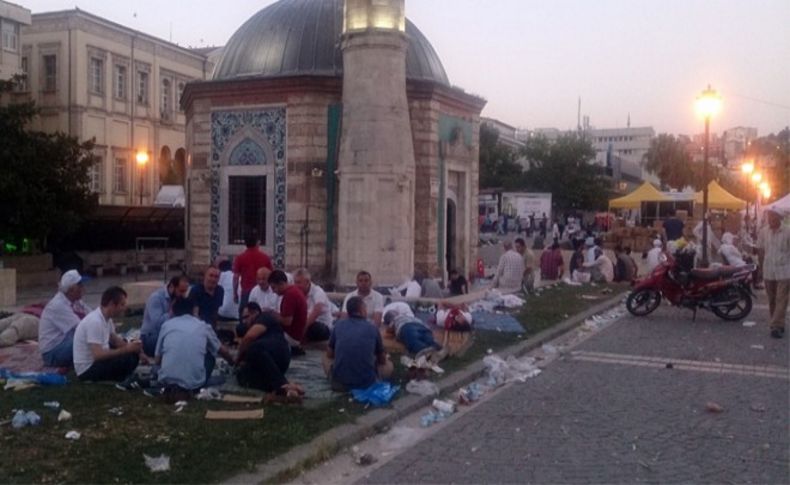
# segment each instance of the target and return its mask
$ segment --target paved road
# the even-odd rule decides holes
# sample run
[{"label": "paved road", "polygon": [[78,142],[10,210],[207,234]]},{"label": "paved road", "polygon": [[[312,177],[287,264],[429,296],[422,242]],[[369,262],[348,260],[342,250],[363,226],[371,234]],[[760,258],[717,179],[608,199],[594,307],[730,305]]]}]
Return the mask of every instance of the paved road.
[{"label": "paved road", "polygon": [[[788,339],[779,341],[768,338],[764,298],[751,314],[758,326],[745,328],[739,323],[725,323],[704,312],[692,324],[690,312],[664,307],[648,318],[625,318],[598,333],[549,366],[539,378],[508,388],[362,479],[362,483],[636,483],[790,483],[790,375],[788,371]],[[705,409],[708,401],[720,405],[724,412],[714,413]]]}]

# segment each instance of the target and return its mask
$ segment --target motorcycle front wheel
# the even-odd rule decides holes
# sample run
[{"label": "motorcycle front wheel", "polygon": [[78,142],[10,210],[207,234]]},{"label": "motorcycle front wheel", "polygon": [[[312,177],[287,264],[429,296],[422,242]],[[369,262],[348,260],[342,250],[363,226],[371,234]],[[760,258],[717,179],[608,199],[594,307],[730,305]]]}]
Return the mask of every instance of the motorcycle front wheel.
[{"label": "motorcycle front wheel", "polygon": [[752,309],[752,299],[747,289],[734,287],[726,290],[715,296],[711,302],[711,309],[714,314],[723,319],[729,321],[736,321],[746,318],[750,313]]},{"label": "motorcycle front wheel", "polygon": [[661,296],[660,292],[650,289],[642,289],[633,292],[629,295],[626,301],[627,310],[633,315],[638,316],[645,316],[651,313],[657,309],[661,302]]}]

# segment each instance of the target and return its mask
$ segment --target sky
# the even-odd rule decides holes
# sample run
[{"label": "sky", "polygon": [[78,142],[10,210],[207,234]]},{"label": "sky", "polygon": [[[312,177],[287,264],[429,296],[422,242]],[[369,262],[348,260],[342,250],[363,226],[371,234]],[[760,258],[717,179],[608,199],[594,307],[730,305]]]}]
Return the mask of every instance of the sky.
[{"label": "sky", "polygon": [[[694,100],[709,84],[723,96],[722,113],[711,122],[714,133],[736,126],[757,126],[760,136],[778,131],[790,124],[790,0],[406,0],[407,15],[428,38],[442,60],[451,83],[488,100],[483,114],[521,128],[554,127],[564,129],[576,127],[578,101],[581,97],[581,111],[595,128],[625,127],[630,114],[631,126],[653,126],[658,133],[697,133],[702,131],[702,122],[694,111]],[[250,16],[275,1],[267,0],[13,0],[36,13],[77,7],[121,24],[185,46],[223,45]]]}]

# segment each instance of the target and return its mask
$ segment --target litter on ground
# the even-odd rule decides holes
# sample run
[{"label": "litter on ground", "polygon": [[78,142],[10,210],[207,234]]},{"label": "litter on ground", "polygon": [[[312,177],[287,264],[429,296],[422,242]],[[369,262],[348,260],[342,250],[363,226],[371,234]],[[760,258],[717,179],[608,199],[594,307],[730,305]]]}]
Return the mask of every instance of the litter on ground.
[{"label": "litter on ground", "polygon": [[408,382],[406,386],[406,391],[413,394],[417,394],[423,396],[431,396],[438,395],[440,391],[437,385],[431,381],[425,380],[416,380],[416,379]]},{"label": "litter on ground", "polygon": [[143,454],[145,463],[151,472],[165,472],[170,471],[170,460],[169,456],[163,454],[158,457],[153,457]]},{"label": "litter on ground", "polygon": [[74,441],[79,440],[81,437],[81,433],[73,430],[66,433],[65,436],[66,439]]},{"label": "litter on ground", "polygon": [[62,422],[70,420],[72,418],[72,414],[65,410],[61,410],[59,414],[58,415],[57,420],[58,422]]}]

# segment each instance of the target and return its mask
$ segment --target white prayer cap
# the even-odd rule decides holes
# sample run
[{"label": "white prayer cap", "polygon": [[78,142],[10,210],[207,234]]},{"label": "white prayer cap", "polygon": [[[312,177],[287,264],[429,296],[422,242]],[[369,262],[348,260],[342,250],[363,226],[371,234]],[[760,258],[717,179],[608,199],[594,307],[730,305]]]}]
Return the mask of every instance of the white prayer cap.
[{"label": "white prayer cap", "polygon": [[655,239],[653,242],[653,246],[659,248],[657,247],[662,247],[663,245],[662,241],[659,239]]},{"label": "white prayer cap", "polygon": [[77,270],[69,270],[63,274],[60,280],[59,287],[60,291],[64,292],[73,286],[84,282],[87,278],[82,277]]}]

